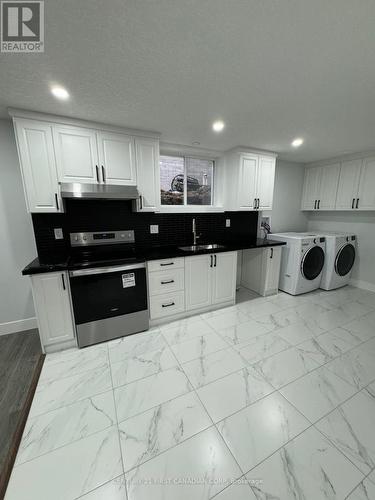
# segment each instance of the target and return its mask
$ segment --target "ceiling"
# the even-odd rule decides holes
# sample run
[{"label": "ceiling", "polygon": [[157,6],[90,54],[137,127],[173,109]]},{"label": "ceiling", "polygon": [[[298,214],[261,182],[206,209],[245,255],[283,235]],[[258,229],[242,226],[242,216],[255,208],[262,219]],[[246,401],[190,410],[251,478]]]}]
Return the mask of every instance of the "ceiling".
[{"label": "ceiling", "polygon": [[[285,160],[307,162],[353,152],[375,149],[375,2],[371,0],[63,0],[47,0],[45,4],[45,54],[0,54],[0,117],[7,117],[7,107],[11,106],[160,132],[164,141],[190,145],[196,140],[205,148],[221,150],[243,145],[275,151]],[[59,83],[69,90],[71,97],[67,102],[59,102],[48,92],[51,83]],[[213,133],[211,125],[215,119],[223,119],[227,126],[221,134]],[[298,135],[305,139],[304,145],[295,151],[289,144]]]}]

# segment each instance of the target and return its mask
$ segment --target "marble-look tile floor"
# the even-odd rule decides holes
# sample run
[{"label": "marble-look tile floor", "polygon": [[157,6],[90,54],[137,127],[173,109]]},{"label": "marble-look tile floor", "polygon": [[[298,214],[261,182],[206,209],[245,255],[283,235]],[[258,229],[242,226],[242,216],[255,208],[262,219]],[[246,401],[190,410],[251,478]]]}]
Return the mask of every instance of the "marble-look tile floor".
[{"label": "marble-look tile floor", "polygon": [[277,500],[375,499],[375,294],[351,286],[332,292],[318,291],[295,298],[284,293],[264,299],[242,291],[237,305],[154,328],[146,332],[81,350],[74,349],[47,356],[23,436],[6,495],[6,500],[206,500]]}]

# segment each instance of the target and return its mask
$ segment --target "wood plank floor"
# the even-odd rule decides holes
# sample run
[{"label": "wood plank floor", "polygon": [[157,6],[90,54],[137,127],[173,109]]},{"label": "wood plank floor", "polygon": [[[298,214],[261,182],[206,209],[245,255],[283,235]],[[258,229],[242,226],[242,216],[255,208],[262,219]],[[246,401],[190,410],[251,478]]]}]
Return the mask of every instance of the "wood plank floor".
[{"label": "wood plank floor", "polygon": [[35,329],[8,335],[0,336],[0,498],[3,498],[28,414],[44,360],[40,344],[38,330]]}]

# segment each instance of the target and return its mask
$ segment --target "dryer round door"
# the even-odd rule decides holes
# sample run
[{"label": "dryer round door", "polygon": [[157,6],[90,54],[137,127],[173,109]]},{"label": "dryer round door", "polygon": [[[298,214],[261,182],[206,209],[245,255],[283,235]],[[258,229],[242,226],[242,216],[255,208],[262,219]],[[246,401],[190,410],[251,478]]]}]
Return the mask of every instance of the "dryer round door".
[{"label": "dryer round door", "polygon": [[325,259],[325,255],[323,249],[319,246],[314,246],[305,253],[301,263],[301,272],[305,279],[309,280],[313,280],[317,278],[321,272],[323,268]]},{"label": "dryer round door", "polygon": [[340,276],[346,276],[351,270],[354,264],[355,258],[355,249],[353,245],[349,243],[343,246],[339,251],[336,256],[335,263],[335,272]]}]

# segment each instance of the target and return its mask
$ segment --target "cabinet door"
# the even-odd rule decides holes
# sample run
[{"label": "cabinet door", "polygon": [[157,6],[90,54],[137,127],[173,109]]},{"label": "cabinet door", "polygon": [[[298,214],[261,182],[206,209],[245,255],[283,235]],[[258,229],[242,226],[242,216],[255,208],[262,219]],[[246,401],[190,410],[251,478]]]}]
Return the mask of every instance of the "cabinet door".
[{"label": "cabinet door", "polygon": [[68,277],[66,272],[61,273],[48,273],[32,276],[32,288],[42,345],[45,347],[55,344],[63,343],[74,339],[74,330],[68,290]]},{"label": "cabinet door", "polygon": [[331,210],[335,208],[340,172],[340,164],[338,163],[336,164],[330,165],[322,168],[321,172],[321,176],[320,185],[318,196],[318,208],[321,210]]},{"label": "cabinet door", "polygon": [[103,183],[115,185],[136,185],[136,175],[134,153],[134,141],[132,137],[122,134],[102,132],[98,132],[98,146],[100,167]]},{"label": "cabinet door", "polygon": [[336,203],[336,209],[341,210],[350,210],[355,208],[355,203],[358,196],[358,189],[362,163],[362,160],[352,160],[350,161],[343,161],[341,164]]},{"label": "cabinet door", "polygon": [[160,204],[160,176],[159,153],[159,140],[145,139],[135,139],[136,160],[137,172],[137,184],[141,197],[138,208],[139,211],[155,211],[159,210]]},{"label": "cabinet door", "polygon": [[214,262],[212,284],[212,303],[216,304],[235,301],[236,285],[237,257],[237,252],[222,252],[214,255]]},{"label": "cabinet door", "polygon": [[303,191],[302,202],[301,206],[302,210],[315,210],[317,203],[320,184],[321,168],[319,167],[310,167],[305,170],[304,183]]},{"label": "cabinet door", "polygon": [[54,141],[59,181],[66,182],[98,183],[100,178],[98,171],[98,161],[96,137],[96,133],[94,130],[77,127],[71,127],[56,125],[53,130],[54,136]]},{"label": "cabinet door", "polygon": [[274,247],[264,250],[264,284],[263,295],[265,296],[275,294],[278,292],[279,279],[282,247],[280,246],[278,247]]},{"label": "cabinet door", "polygon": [[359,199],[358,208],[364,210],[375,210],[375,157],[364,159],[361,172],[358,196]]},{"label": "cabinet door", "polygon": [[14,122],[20,163],[26,199],[29,212],[62,212],[62,201],[60,198],[55,160],[53,147],[52,128],[50,124],[32,120],[20,119],[15,119]]},{"label": "cabinet door", "polygon": [[273,197],[275,174],[275,158],[265,157],[259,157],[259,162],[257,178],[257,185],[256,196],[259,200],[259,204],[258,208],[261,210],[272,210]]},{"label": "cabinet door", "polygon": [[258,162],[258,156],[247,155],[241,157],[239,181],[238,190],[238,198],[239,210],[246,210],[255,208],[256,189],[257,178]]},{"label": "cabinet door", "polygon": [[211,305],[211,287],[213,266],[211,268],[211,262],[213,262],[213,255],[211,260],[211,255],[200,255],[202,256],[185,257],[185,288],[186,310],[192,310],[207,307]]}]

